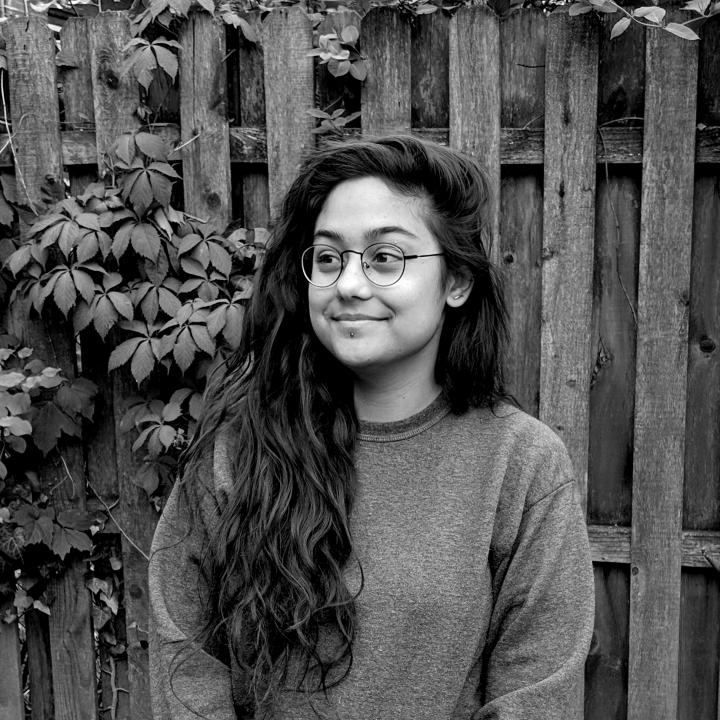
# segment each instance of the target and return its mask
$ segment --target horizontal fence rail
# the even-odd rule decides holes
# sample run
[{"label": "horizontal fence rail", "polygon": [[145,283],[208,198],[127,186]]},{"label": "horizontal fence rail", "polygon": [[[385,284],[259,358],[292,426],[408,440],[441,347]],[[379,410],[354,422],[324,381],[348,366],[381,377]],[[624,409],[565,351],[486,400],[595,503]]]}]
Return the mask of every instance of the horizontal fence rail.
[{"label": "horizontal fence rail", "polygon": [[[720,272],[720,17],[708,23],[698,44],[653,29],[633,28],[620,39],[609,41],[610,18],[524,11],[501,20],[484,7],[462,8],[451,18],[441,13],[410,19],[393,8],[375,8],[361,18],[349,11],[324,19],[324,32],[355,23],[369,72],[365,83],[341,85],[307,55],[313,44],[312,22],[299,7],[284,7],[271,12],[260,26],[261,46],[225,30],[205,13],[195,13],[181,26],[178,122],[147,127],[178,147],[171,159],[181,169],[185,211],[223,226],[239,217],[246,227],[264,226],[277,210],[303,156],[319,143],[309,109],[330,104],[338,93],[359,103],[360,127],[343,130],[344,138],[401,131],[452,146],[484,160],[497,196],[489,218],[495,240],[491,254],[504,273],[513,335],[506,367],[510,389],[526,408],[551,426],[568,445],[586,513],[596,575],[597,629],[587,668],[585,720],[717,720],[720,716],[720,430]],[[22,664],[26,664],[33,720],[89,720],[112,713],[114,720],[151,719],[147,653],[147,557],[157,514],[133,479],[142,467],[119,423],[136,385],[125,372],[106,373],[108,350],[87,333],[81,338],[82,373],[100,385],[95,421],[82,440],[63,448],[63,463],[49,462],[40,481],[55,490],[56,509],[85,508],[84,482],[114,513],[108,528],[123,564],[124,654],[95,656],[90,594],[84,583],[84,563],[76,560],[54,584],[50,618],[28,612],[21,644],[17,626],[0,626],[0,656],[9,662],[0,677],[0,717],[24,720]],[[68,19],[59,36],[65,65],[56,71],[55,43],[42,16],[9,20],[1,27],[7,50],[10,133],[0,134],[0,169],[14,173],[19,193],[41,208],[43,192],[68,180],[74,194],[105,169],[104,157],[119,134],[140,129],[138,84],[119,72],[131,28],[124,13]],[[71,328],[49,326],[16,307],[4,324],[72,377],[79,361]],[[62,86],[62,117],[56,86],[56,72]]]}]

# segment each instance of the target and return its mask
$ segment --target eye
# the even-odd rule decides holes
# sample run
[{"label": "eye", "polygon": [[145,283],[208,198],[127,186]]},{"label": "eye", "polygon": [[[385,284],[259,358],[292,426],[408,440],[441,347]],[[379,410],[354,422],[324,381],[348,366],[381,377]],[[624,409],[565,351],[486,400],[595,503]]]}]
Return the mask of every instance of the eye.
[{"label": "eye", "polygon": [[339,254],[330,248],[316,248],[314,254],[314,261],[316,265],[321,266],[325,269],[331,269],[340,266],[340,258]]},{"label": "eye", "polygon": [[367,261],[374,265],[385,265],[403,263],[403,254],[400,248],[392,245],[373,245],[366,249]]}]

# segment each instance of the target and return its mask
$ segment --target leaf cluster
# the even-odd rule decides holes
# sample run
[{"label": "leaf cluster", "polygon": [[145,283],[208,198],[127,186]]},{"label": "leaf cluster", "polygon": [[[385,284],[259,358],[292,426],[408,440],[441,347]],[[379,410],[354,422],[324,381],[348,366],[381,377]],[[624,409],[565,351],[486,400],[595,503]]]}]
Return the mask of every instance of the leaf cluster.
[{"label": "leaf cluster", "polygon": [[319,34],[316,39],[317,46],[308,52],[308,56],[319,58],[319,63],[326,66],[331,75],[338,77],[348,74],[360,81],[364,81],[367,76],[367,67],[364,59],[357,47],[357,42],[359,38],[359,29],[353,25],[347,25],[342,30],[339,37],[337,33]]}]

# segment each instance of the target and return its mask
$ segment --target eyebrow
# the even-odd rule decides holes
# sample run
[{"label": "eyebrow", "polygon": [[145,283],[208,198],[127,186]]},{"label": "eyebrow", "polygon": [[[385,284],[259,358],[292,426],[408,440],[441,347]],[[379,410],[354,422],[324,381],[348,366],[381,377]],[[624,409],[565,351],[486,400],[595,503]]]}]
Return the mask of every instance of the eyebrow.
[{"label": "eyebrow", "polygon": [[[384,235],[391,234],[399,234],[411,239],[418,239],[416,235],[408,230],[400,226],[381,226],[383,227],[373,228],[367,231],[364,235],[365,241],[376,241]],[[326,239],[334,241],[341,244],[345,240],[340,233],[332,230],[321,228],[314,233],[313,239]]]}]

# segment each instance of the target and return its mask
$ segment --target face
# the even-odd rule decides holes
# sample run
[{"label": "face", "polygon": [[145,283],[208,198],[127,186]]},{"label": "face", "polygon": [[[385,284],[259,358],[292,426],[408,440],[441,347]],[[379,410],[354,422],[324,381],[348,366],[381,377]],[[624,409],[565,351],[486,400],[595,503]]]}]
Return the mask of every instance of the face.
[{"label": "face", "polygon": [[[376,286],[364,275],[359,254],[346,253],[340,278],[331,287],[321,288],[308,284],[309,313],[312,326],[319,340],[338,361],[361,377],[390,370],[402,373],[421,373],[432,376],[446,307],[461,305],[466,293],[452,276],[443,281],[444,259],[439,256],[406,260],[404,274],[395,284],[385,287]],[[314,243],[330,246],[341,252],[347,250],[361,252],[374,243],[390,243],[399,247],[405,255],[439,253],[443,250],[425,223],[426,201],[422,198],[405,196],[394,191],[380,178],[367,177],[346,181],[336,186],[328,196],[317,219],[314,231]]]}]

